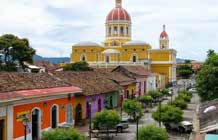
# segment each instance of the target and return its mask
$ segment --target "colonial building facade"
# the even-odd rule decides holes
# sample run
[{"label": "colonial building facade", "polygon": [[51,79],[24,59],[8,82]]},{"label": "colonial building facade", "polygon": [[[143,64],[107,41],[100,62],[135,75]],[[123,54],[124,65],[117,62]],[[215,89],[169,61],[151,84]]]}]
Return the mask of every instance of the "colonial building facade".
[{"label": "colonial building facade", "polygon": [[122,0],[116,0],[116,6],[109,13],[106,18],[106,22],[105,26],[106,30],[106,38],[103,44],[99,44],[92,42],[81,42],[76,44],[72,46],[71,63],[75,62],[84,61],[88,62],[91,66],[96,67],[115,67],[121,65],[146,65],[148,69],[155,73],[159,73],[160,74],[165,75],[165,84],[173,84],[176,80],[176,51],[169,48],[169,39],[168,35],[165,30],[165,24],[159,39],[160,44],[159,49],[152,49],[152,46],[147,43],[143,41],[136,41],[132,40],[132,25],[131,18],[127,11],[122,7]]}]

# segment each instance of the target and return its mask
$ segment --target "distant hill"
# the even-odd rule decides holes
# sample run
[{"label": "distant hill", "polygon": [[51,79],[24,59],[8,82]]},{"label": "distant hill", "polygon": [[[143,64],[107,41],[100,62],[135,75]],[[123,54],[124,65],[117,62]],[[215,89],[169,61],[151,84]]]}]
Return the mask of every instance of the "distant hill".
[{"label": "distant hill", "polygon": [[38,55],[34,55],[33,59],[34,61],[38,61],[43,60],[48,61],[54,64],[58,64],[64,62],[70,62],[70,58],[68,57],[43,57]]}]

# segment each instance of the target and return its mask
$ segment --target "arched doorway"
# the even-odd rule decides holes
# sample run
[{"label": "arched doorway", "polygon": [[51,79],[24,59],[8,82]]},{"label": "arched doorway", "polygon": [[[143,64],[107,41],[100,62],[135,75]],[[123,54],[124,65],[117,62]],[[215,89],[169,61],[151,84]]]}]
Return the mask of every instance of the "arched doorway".
[{"label": "arched doorway", "polygon": [[33,110],[31,116],[32,114],[32,140],[39,140],[40,138],[40,131],[41,127],[40,129],[41,125],[41,124],[40,110],[39,109],[35,109]]},{"label": "arched doorway", "polygon": [[51,109],[51,127],[54,128],[52,129],[57,128],[58,124],[58,108],[55,104]]},{"label": "arched doorway", "polygon": [[81,122],[82,118],[82,106],[83,105],[79,104],[76,106],[76,114],[75,119],[76,123]]},{"label": "arched doorway", "polygon": [[72,105],[70,104],[68,104],[66,108],[66,120],[67,124],[71,124],[72,126],[73,122],[73,115],[72,111],[73,113]]},{"label": "arched doorway", "polygon": [[98,99],[98,112],[102,111],[101,110],[101,99]]},{"label": "arched doorway", "polygon": [[133,64],[134,63],[138,60],[137,59],[135,55],[133,55],[132,60]]}]

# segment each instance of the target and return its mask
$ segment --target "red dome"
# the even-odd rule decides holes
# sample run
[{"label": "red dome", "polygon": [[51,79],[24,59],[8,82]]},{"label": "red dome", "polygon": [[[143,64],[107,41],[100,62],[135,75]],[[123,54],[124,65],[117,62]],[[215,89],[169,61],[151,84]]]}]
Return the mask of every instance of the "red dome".
[{"label": "red dome", "polygon": [[167,31],[163,31],[160,36],[160,38],[167,38],[168,36],[169,35],[165,32]]},{"label": "red dome", "polygon": [[112,10],[110,12],[107,17],[106,22],[111,21],[122,20],[131,21],[131,18],[127,11],[123,8],[121,7],[117,7]]}]

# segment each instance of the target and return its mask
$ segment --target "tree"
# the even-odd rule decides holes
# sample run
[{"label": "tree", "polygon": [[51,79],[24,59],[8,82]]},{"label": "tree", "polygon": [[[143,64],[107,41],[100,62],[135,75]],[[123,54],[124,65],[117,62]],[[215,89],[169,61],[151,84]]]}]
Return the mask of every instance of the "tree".
[{"label": "tree", "polygon": [[181,97],[177,97],[173,102],[172,100],[172,105],[176,107],[178,107],[183,110],[184,109],[188,108],[187,107],[187,104],[185,100]]},{"label": "tree", "polygon": [[138,139],[141,140],[168,140],[169,138],[167,131],[163,128],[159,127],[157,127],[154,125],[150,125],[146,126],[143,126],[139,128]]},{"label": "tree", "polygon": [[[182,121],[183,119],[183,113],[181,109],[177,107],[168,105],[165,105],[160,108],[162,109],[158,108],[155,112],[152,113],[152,117],[157,121],[165,122],[169,122],[178,123]],[[161,111],[161,117],[159,117],[160,113]]]},{"label": "tree", "polygon": [[76,130],[74,128],[64,129],[56,128],[58,129],[49,130],[51,131],[46,131],[42,133],[42,138],[40,139],[45,140],[83,140],[86,138],[82,135]]},{"label": "tree", "polygon": [[123,102],[122,107],[125,112],[132,118],[133,118],[134,122],[137,118],[136,114],[138,113],[140,115],[137,117],[141,118],[143,115],[142,109],[140,105],[134,100],[127,100]]},{"label": "tree", "polygon": [[170,91],[169,93],[169,89],[163,89],[159,91],[161,92],[163,96],[165,95],[169,95]]},{"label": "tree", "polygon": [[73,63],[70,64],[67,64],[63,67],[64,71],[93,71],[93,68],[89,67],[89,64],[87,62],[83,61],[79,62]]},{"label": "tree", "polygon": [[156,90],[151,90],[153,91],[149,91],[148,94],[149,95],[153,98],[156,103],[157,101],[157,100],[161,98],[163,95],[160,91]]},{"label": "tree", "polygon": [[201,69],[197,74],[196,79],[196,84],[198,92],[203,102],[204,101],[209,101],[218,98],[218,63],[218,54],[213,51],[214,50],[209,50],[208,53],[207,58]]},{"label": "tree", "polygon": [[181,77],[186,78],[188,78],[192,75],[190,74],[194,74],[193,73],[191,62],[190,60],[185,60],[185,63],[182,65],[178,67],[178,72]]},{"label": "tree", "polygon": [[3,65],[1,66],[3,70],[13,70],[16,65],[14,64],[18,64],[21,65],[24,69],[24,62],[32,63],[33,61],[33,55],[35,54],[35,50],[32,48],[30,46],[28,39],[23,39],[11,34],[6,34],[0,37],[0,50],[2,54],[3,58],[2,56],[1,64],[5,63],[5,67],[7,68],[3,68]]},{"label": "tree", "polygon": [[147,95],[148,96],[141,96],[140,98],[140,102],[141,102],[146,106],[150,104],[151,102],[152,104],[153,98],[151,96]]},{"label": "tree", "polygon": [[121,121],[121,119],[118,112],[114,110],[106,110],[106,109],[100,112],[97,112],[94,116],[92,121],[93,123],[94,128],[105,127],[108,129],[115,128],[117,124]]}]

